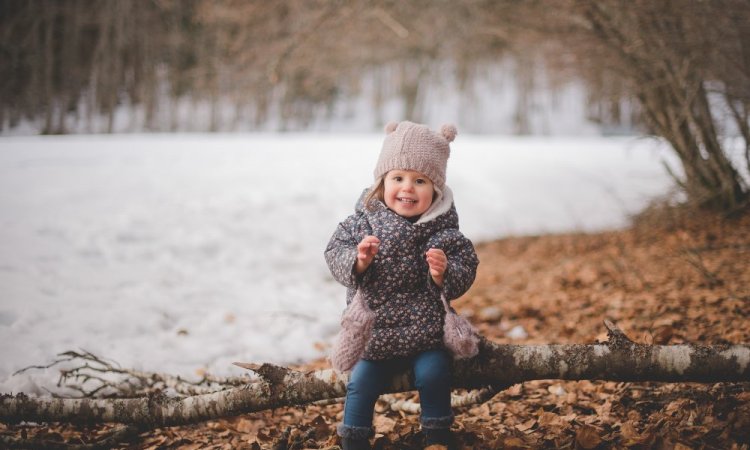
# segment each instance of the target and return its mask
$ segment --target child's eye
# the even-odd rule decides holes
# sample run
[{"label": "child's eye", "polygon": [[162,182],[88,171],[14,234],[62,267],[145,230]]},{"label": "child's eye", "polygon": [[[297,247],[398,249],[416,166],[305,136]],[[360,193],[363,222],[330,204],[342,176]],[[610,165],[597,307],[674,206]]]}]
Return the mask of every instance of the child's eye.
[{"label": "child's eye", "polygon": [[398,182],[402,181],[402,177],[400,176],[394,176],[393,179],[394,181],[398,181]]},{"label": "child's eye", "polygon": [[416,182],[418,184],[425,184],[426,182],[426,180],[419,178],[421,179],[417,179]]}]

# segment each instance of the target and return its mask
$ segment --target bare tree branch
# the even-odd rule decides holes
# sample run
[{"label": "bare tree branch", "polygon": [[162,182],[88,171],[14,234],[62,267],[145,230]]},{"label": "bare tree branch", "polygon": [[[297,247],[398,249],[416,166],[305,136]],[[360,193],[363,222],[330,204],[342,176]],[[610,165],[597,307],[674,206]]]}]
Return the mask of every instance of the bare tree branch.
[{"label": "bare tree branch", "polygon": [[[610,339],[602,344],[530,345],[504,345],[482,340],[478,357],[454,363],[453,387],[472,389],[489,387],[499,390],[520,382],[542,379],[679,382],[750,382],[750,345],[745,344],[708,346],[690,345],[643,345],[632,342],[611,323],[607,323]],[[82,423],[117,422],[152,427],[178,425],[280,407],[309,404],[316,401],[339,398],[345,395],[348,377],[330,369],[304,372],[267,364],[239,364],[260,375],[261,381],[240,387],[178,399],[157,394],[135,399],[79,399],[33,398],[23,394],[0,396],[0,420],[4,422],[33,421],[58,421]],[[389,393],[415,390],[408,372],[394,377],[385,392]]]}]

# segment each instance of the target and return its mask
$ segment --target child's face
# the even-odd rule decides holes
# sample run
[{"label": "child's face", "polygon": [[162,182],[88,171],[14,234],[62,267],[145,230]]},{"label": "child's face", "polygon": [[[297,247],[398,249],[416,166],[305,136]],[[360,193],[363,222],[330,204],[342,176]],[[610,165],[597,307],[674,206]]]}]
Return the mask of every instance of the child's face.
[{"label": "child's face", "polygon": [[386,206],[398,214],[404,217],[409,218],[423,214],[430,206],[432,202],[434,190],[432,181],[426,176],[419,172],[408,170],[392,170],[387,173],[384,180],[384,199]]}]

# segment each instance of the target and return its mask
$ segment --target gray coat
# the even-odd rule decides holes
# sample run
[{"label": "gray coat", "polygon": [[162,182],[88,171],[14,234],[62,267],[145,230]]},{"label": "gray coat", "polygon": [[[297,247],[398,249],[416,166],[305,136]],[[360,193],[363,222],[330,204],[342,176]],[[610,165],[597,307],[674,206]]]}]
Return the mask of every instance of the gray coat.
[{"label": "gray coat", "polygon": [[[443,290],[448,300],[455,299],[468,290],[475,278],[478,261],[473,245],[458,229],[458,216],[452,202],[448,211],[425,223],[413,223],[390,210],[381,201],[373,200],[370,208],[364,208],[361,197],[355,208],[355,213],[339,224],[325,251],[325,258],[335,279],[347,287],[347,304],[351,301],[358,288],[376,317],[372,334],[363,355],[364,359],[379,360],[412,355],[428,350],[442,347],[444,311],[440,297],[440,289],[431,278],[425,256],[429,248],[443,249],[449,261],[444,276]],[[363,274],[357,275],[354,270],[357,253],[357,244],[367,235],[376,236],[380,241],[379,250],[372,263]]]}]

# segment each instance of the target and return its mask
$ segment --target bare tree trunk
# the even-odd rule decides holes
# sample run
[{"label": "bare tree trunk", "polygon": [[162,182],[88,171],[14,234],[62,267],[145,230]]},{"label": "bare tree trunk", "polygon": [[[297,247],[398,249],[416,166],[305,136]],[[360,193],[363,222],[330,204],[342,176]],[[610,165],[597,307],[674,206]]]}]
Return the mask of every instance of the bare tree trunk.
[{"label": "bare tree trunk", "polygon": [[45,9],[42,13],[43,17],[42,28],[44,34],[43,41],[44,50],[43,67],[43,91],[47,102],[45,113],[45,123],[42,134],[54,134],[54,112],[57,105],[54,93],[54,84],[53,80],[54,74],[54,41],[53,36],[54,32],[56,5],[50,5],[50,8]]},{"label": "bare tree trunk", "polygon": [[516,57],[517,63],[515,67],[517,100],[516,98],[515,110],[513,118],[514,128],[513,130],[514,134],[523,135],[531,134],[530,114],[533,107],[532,100],[534,86],[536,82],[536,72],[535,63],[532,56],[519,52]]},{"label": "bare tree trunk", "polygon": [[[541,379],[684,382],[750,382],[750,344],[713,346],[681,345],[658,346],[636,344],[629,340],[615,327],[608,323],[611,338],[607,344],[539,345],[502,345],[483,340],[477,358],[454,362],[454,388],[474,388],[488,386],[503,389],[519,382]],[[31,421],[39,422],[54,421],[82,423],[117,422],[156,427],[178,425],[280,407],[309,404],[316,401],[339,398],[345,395],[348,377],[330,369],[306,373],[268,364],[258,365],[237,363],[261,375],[262,381],[241,387],[179,399],[154,396],[131,399],[86,399],[32,398],[23,394],[1,396],[0,401],[0,420],[4,422]],[[386,392],[410,391],[414,389],[409,373],[405,373],[393,378]]]},{"label": "bare tree trunk", "polygon": [[721,122],[713,113],[705,84],[713,81],[706,66],[706,43],[697,38],[692,41],[684,36],[701,36],[693,30],[701,25],[701,15],[711,15],[715,21],[723,20],[727,14],[720,6],[692,3],[686,6],[667,2],[637,2],[626,7],[622,1],[613,0],[606,2],[575,1],[581,16],[589,26],[591,36],[609,51],[609,57],[617,66],[644,110],[646,122],[653,133],[667,139],[679,157],[684,170],[684,179],[679,180],[691,201],[699,205],[731,209],[746,202],[749,194],[743,179],[728,157],[717,124]]}]

